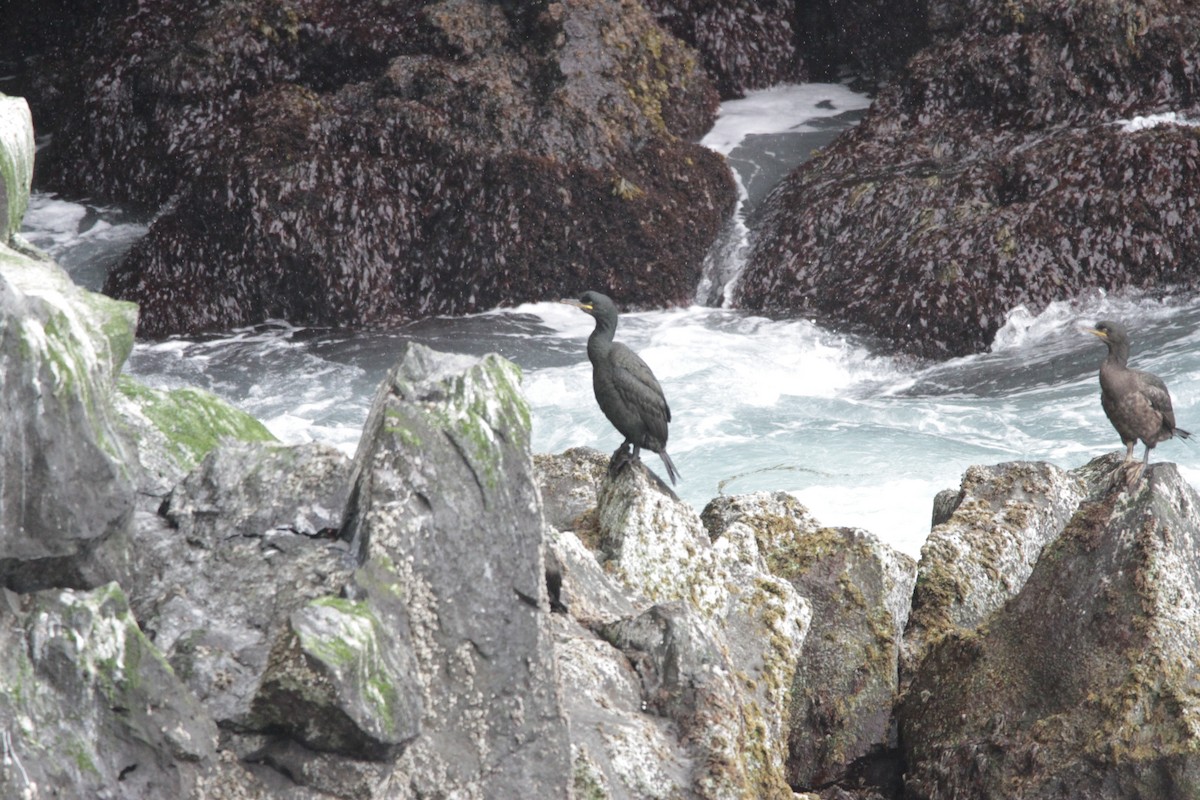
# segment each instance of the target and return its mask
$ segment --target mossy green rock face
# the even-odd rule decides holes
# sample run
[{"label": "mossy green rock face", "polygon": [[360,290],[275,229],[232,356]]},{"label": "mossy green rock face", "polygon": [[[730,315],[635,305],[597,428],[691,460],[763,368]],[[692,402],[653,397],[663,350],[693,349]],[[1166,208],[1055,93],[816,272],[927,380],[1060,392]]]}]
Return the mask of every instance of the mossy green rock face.
[{"label": "mossy green rock face", "polygon": [[132,456],[113,407],[114,377],[132,347],[136,308],[77,288],[56,264],[0,245],[0,534],[0,579],[12,587],[26,589],[50,585],[95,585],[116,576],[91,560],[88,553],[124,532],[133,509]]},{"label": "mossy green rock face", "polygon": [[[412,653],[407,638],[397,646],[398,635],[409,628],[387,630],[371,603],[327,596],[313,601],[294,611],[290,618],[290,634],[278,643],[256,701],[256,722],[265,729],[282,730],[311,749],[382,761],[393,757],[419,733],[422,705],[415,678]],[[375,583],[376,590],[383,590],[383,584]]]},{"label": "mossy green rock face", "polygon": [[0,764],[0,796],[7,798],[118,796],[138,800],[167,797],[193,798],[196,779],[213,768],[217,730],[132,617],[122,590],[114,583],[89,591],[49,590],[19,597],[7,592],[0,602],[0,734],[3,738],[3,760]]},{"label": "mossy green rock face", "polygon": [[975,631],[951,634],[932,646],[897,711],[908,768],[906,796],[1045,799],[1071,796],[1103,800],[1131,798],[1192,798],[1200,796],[1200,698],[1196,680],[1200,662],[1200,498],[1171,464],[1156,464],[1137,487],[1110,490],[1096,483],[1056,540],[1047,546],[1020,591]]},{"label": "mossy green rock face", "polygon": [[[378,390],[355,460],[355,475],[343,533],[351,535],[362,570],[391,574],[409,624],[423,709],[421,734],[406,749],[396,768],[417,788],[432,780],[444,794],[467,797],[567,797],[571,771],[567,723],[562,711],[548,618],[542,521],[530,450],[530,420],[516,366],[494,355],[479,360],[441,354],[410,344]],[[367,585],[366,596],[378,600],[382,591]]]},{"label": "mossy green rock face", "polygon": [[35,150],[32,121],[28,105],[23,98],[10,97],[0,93],[0,244],[7,244],[14,233],[18,232],[28,205]]},{"label": "mossy green rock face", "polygon": [[164,390],[147,387],[127,375],[118,378],[117,407],[123,418],[131,439],[136,443],[142,471],[142,489],[161,495],[193,468],[223,440],[250,442],[270,442],[276,439],[261,422],[206,391],[193,388]]}]

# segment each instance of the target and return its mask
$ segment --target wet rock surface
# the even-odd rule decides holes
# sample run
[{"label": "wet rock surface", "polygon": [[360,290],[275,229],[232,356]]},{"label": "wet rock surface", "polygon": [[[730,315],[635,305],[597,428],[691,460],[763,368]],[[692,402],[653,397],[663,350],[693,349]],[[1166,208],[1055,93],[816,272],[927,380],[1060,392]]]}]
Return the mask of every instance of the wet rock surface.
[{"label": "wet rock surface", "polygon": [[1047,546],[1021,590],[978,629],[949,635],[932,647],[897,711],[909,766],[906,797],[1061,797],[1064,793],[1099,798],[1188,796],[1199,790],[1195,722],[1197,698],[1194,682],[1199,633],[1195,611],[1200,598],[1200,564],[1196,563],[1199,499],[1172,464],[1157,464],[1134,490],[1103,493],[1080,504],[1058,538]]},{"label": "wet rock surface", "polygon": [[1163,291],[1194,288],[1200,213],[1192,199],[1200,188],[1200,143],[1192,127],[1172,123],[1129,132],[1120,124],[1138,115],[1173,112],[1188,120],[1200,116],[1200,64],[1194,44],[1200,32],[1200,10],[1185,0],[1149,3],[1078,3],[1056,0],[1017,4],[988,0],[935,7],[929,22],[938,35],[879,96],[863,123],[792,174],[760,209],[737,302],[745,308],[810,315],[828,325],[875,336],[884,348],[936,359],[982,351],[1018,304],[1035,311],[1090,289]]}]

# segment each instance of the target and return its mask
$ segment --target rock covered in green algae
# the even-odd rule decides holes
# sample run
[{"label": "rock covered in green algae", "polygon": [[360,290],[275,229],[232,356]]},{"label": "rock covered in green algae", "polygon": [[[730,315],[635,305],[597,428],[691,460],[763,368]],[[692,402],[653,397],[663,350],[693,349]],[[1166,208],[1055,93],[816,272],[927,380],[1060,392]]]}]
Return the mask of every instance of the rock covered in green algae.
[{"label": "rock covered in green algae", "polygon": [[1151,465],[1147,478],[1131,490],[1095,482],[1057,539],[1048,545],[1020,590],[975,630],[954,633],[933,644],[897,712],[909,769],[905,796],[1043,799],[1071,796],[1111,800],[1133,797],[1192,797],[1200,793],[1200,697],[1196,684],[1200,644],[1200,499],[1172,464]]},{"label": "rock covered in green algae", "polygon": [[4,760],[0,766],[0,796],[7,798],[104,797],[119,789],[119,797],[140,800],[168,797],[191,798],[198,778],[215,779],[217,728],[136,623],[119,586],[111,583],[89,591],[49,590],[18,596],[6,590],[0,604],[0,730]]},{"label": "rock covered in green algae", "polygon": [[127,375],[118,378],[116,406],[123,419],[127,436],[137,448],[137,455],[140,466],[139,490],[158,496],[165,494],[223,440],[250,442],[271,441],[275,438],[262,423],[205,390],[189,387],[166,390],[147,387]]},{"label": "rock covered in green algae", "polygon": [[408,345],[377,392],[355,460],[353,485],[344,533],[353,537],[359,563],[389,574],[409,625],[423,710],[420,733],[398,761],[392,780],[396,793],[425,793],[418,787],[436,785],[440,792],[466,797],[565,797],[570,779],[570,744],[556,673],[544,577],[543,527],[530,450],[530,421],[516,366],[494,355],[476,359],[441,355],[419,345]]},{"label": "rock covered in green algae", "polygon": [[7,96],[0,92],[0,245],[8,244],[12,236],[19,231],[21,223],[28,206],[35,149],[32,120],[28,105],[23,98]]},{"label": "rock covered in green algae", "polygon": [[5,235],[0,238],[0,429],[0,583],[25,590],[54,585],[94,586],[118,576],[121,568],[120,540],[132,515],[134,499],[130,450],[122,435],[113,403],[115,375],[132,347],[135,307],[77,288],[58,266],[31,250],[10,248],[9,225],[17,226],[26,207],[33,159],[31,122],[22,100],[0,97],[0,151],[6,200]]}]

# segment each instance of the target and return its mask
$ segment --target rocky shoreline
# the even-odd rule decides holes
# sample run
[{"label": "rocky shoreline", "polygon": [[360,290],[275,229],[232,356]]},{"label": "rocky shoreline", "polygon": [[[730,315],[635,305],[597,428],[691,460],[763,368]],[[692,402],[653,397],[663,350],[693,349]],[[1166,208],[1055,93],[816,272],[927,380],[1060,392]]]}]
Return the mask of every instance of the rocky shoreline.
[{"label": "rocky shoreline", "polygon": [[1169,463],[1154,463],[1134,490],[1110,483],[1118,453],[1069,471],[1028,461],[972,468],[943,499],[918,564],[859,529],[828,527],[783,493],[716,497],[700,514],[635,469],[607,478],[604,455],[586,450],[535,456],[518,368],[500,357],[470,358],[409,346],[380,386],[355,459],[321,445],[282,446],[254,421],[203,392],[150,390],[121,375],[136,327],[136,307],[84,291],[15,233],[27,202],[34,145],[27,107],[21,100],[0,97],[0,167],[6,213],[0,217],[0,571],[5,581],[0,606],[0,794],[6,797],[237,798],[796,798],[1168,798],[1200,794],[1200,616],[1200,498]]}]

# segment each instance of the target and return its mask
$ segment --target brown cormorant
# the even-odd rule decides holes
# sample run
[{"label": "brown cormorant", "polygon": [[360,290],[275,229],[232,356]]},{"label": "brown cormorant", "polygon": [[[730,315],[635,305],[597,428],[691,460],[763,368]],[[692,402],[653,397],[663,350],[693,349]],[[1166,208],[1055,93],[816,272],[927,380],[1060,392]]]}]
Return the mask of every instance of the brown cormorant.
[{"label": "brown cormorant", "polygon": [[[1191,436],[1189,432],[1176,427],[1171,400],[1167,387],[1160,378],[1150,373],[1128,367],[1129,341],[1126,329],[1119,322],[1101,321],[1086,331],[1102,339],[1108,347],[1108,353],[1099,371],[1102,407],[1127,449],[1124,466],[1127,482],[1133,484],[1139,479],[1148,462],[1150,451],[1156,444],[1178,435],[1185,439]],[[1145,444],[1144,456],[1140,464],[1133,461],[1134,446],[1139,439]]]},{"label": "brown cormorant", "polygon": [[[614,340],[618,316],[617,308],[608,296],[589,290],[578,300],[566,300],[562,302],[578,307],[595,318],[595,327],[588,340],[587,353],[593,367],[593,386],[595,397],[603,413],[625,439],[610,461],[610,474],[614,474],[629,461],[640,462],[640,449],[645,449],[660,455],[673,485],[679,475],[666,450],[671,413],[660,384],[646,363],[628,347]],[[631,444],[633,449],[631,458],[627,450]]]}]

